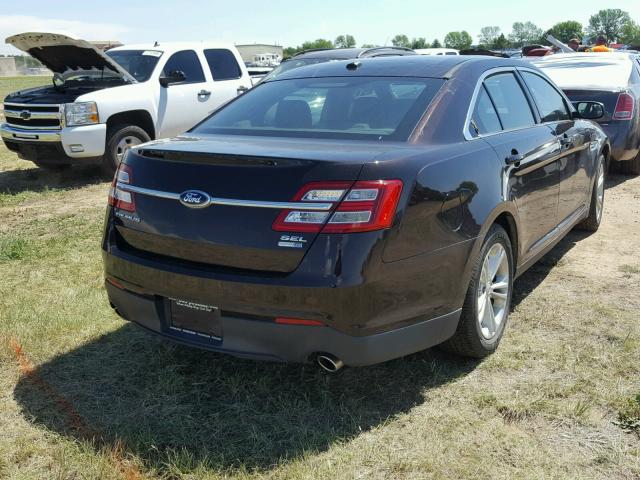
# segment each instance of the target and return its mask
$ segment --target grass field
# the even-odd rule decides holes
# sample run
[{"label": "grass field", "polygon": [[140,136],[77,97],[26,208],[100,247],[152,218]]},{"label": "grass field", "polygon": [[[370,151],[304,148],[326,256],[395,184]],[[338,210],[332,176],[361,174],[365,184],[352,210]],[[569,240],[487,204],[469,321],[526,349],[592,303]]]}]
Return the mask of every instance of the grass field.
[{"label": "grass field", "polygon": [[51,78],[47,76],[21,76],[17,77],[0,77],[0,99],[4,99],[8,94],[19,90],[45,85],[51,82]]},{"label": "grass field", "polygon": [[[147,334],[118,318],[108,306],[101,276],[100,236],[108,185],[94,170],[77,168],[55,175],[39,170],[0,147],[0,478],[21,479],[304,479],[482,479],[640,479],[640,178],[611,177],[608,182],[604,224],[594,236],[575,232],[517,281],[511,320],[499,352],[483,362],[460,359],[434,349],[370,368],[348,369],[336,376],[322,375],[315,366],[254,363],[173,345]],[[20,87],[19,81],[0,79],[0,93]]]}]

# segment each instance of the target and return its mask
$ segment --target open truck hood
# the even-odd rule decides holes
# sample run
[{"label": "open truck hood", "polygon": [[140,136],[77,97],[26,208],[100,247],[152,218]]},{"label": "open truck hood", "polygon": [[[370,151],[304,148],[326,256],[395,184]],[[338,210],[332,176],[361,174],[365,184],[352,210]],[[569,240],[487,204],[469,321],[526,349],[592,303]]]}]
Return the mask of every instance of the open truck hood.
[{"label": "open truck hood", "polygon": [[69,71],[97,69],[101,70],[106,68],[121,75],[125,79],[131,82],[136,82],[135,78],[130,75],[125,69],[98,49],[85,40],[77,39],[62,34],[35,32],[26,32],[6,38],[5,42],[23,51],[38,60],[44,65],[55,73],[63,74]]}]

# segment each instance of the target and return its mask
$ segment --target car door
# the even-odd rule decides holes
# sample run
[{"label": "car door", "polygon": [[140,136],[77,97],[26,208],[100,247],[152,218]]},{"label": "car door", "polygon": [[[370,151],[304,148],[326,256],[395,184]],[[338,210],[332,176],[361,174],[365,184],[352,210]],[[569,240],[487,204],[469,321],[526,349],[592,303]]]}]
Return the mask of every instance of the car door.
[{"label": "car door", "polygon": [[204,56],[213,81],[213,91],[211,101],[214,109],[238,95],[243,93],[248,90],[249,86],[243,78],[242,70],[235,55],[228,49],[224,48],[212,48],[208,49],[204,49]]},{"label": "car door", "polygon": [[210,111],[214,109],[211,91],[211,85],[207,83],[199,56],[194,50],[182,50],[171,55],[162,69],[162,76],[178,71],[183,73],[185,77],[184,81],[166,86],[159,86],[158,117],[158,138],[171,137],[185,132],[207,116]]},{"label": "car door", "polygon": [[548,126],[561,145],[561,151],[558,166],[560,174],[560,191],[558,203],[558,223],[562,223],[580,213],[587,206],[590,190],[590,179],[588,171],[589,166],[590,152],[588,148],[590,144],[590,134],[583,121],[573,119],[564,97],[553,85],[540,75],[532,71],[526,70],[520,70],[521,74],[538,110],[541,123]]},{"label": "car door", "polygon": [[[473,129],[494,149],[504,166],[503,175],[503,195],[505,200],[514,202],[517,208],[519,219],[519,247],[525,257],[543,243],[546,235],[554,229],[557,223],[557,206],[560,183],[558,166],[556,158],[560,150],[559,142],[546,126],[538,124],[534,112],[514,71],[501,71],[485,78],[478,92],[476,105],[472,119]],[[493,126],[487,133],[482,133],[488,122]],[[484,120],[480,120],[478,109],[484,112]],[[477,125],[479,121],[485,125]]]}]

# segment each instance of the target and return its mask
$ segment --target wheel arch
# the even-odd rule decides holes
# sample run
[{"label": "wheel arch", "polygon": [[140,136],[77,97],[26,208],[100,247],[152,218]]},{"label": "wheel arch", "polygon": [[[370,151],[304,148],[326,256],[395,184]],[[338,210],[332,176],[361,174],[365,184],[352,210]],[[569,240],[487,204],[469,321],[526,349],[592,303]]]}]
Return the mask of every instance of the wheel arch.
[{"label": "wheel arch", "polygon": [[494,224],[500,225],[507,233],[511,242],[514,264],[514,272],[517,276],[517,270],[521,252],[518,215],[516,206],[512,203],[508,202],[503,202],[495,207],[487,217],[477,237],[473,248],[470,254],[465,268],[463,286],[465,293],[468,286],[472,272],[475,260],[479,254],[483,244],[490,229]]},{"label": "wheel arch", "polygon": [[149,112],[145,110],[131,110],[129,111],[121,112],[111,115],[107,120],[107,130],[117,125],[132,125],[143,129],[149,136],[152,140],[156,138],[155,126],[152,118]]}]

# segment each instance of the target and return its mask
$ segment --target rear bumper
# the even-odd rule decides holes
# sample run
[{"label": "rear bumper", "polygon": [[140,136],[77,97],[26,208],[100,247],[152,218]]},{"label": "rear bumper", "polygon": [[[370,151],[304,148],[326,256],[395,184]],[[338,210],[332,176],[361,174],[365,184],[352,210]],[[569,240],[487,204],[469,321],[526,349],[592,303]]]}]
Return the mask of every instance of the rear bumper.
[{"label": "rear bumper", "polygon": [[180,343],[244,358],[302,363],[311,361],[316,353],[330,353],[350,366],[364,366],[379,363],[423,350],[443,342],[452,336],[458,324],[460,310],[393,330],[366,336],[351,336],[329,327],[283,325],[268,321],[222,315],[222,340],[199,338],[191,334],[170,330],[163,298],[153,295],[141,295],[125,289],[118,288],[107,282],[106,287],[111,304],[123,318],[134,322],[147,330]]},{"label": "rear bumper", "polygon": [[76,163],[83,164],[100,160],[105,151],[106,131],[106,125],[102,124],[72,127],[66,127],[60,130],[33,130],[21,129],[5,123],[0,125],[0,135],[8,149],[17,153],[23,159],[41,163],[50,163],[69,164]]}]

